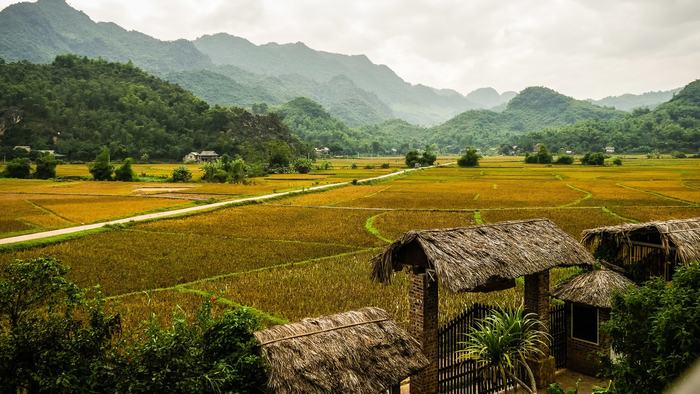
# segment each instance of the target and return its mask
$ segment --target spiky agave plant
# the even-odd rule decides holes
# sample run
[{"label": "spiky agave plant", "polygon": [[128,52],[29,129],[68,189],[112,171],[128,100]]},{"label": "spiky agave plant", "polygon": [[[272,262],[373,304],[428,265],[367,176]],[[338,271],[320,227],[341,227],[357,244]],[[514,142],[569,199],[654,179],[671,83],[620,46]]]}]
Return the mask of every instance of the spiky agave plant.
[{"label": "spiky agave plant", "polygon": [[[460,343],[462,349],[458,350],[458,356],[460,360],[473,360],[484,367],[494,367],[505,381],[508,376],[529,393],[536,393],[536,385],[533,373],[527,362],[545,354],[543,350],[550,342],[550,337],[544,326],[533,313],[524,314],[522,305],[514,310],[504,309],[494,311],[491,315],[478,322],[475,329],[466,334],[467,339]],[[517,376],[518,367],[523,367],[527,372],[530,382],[530,386]],[[490,368],[484,368],[485,372]]]}]

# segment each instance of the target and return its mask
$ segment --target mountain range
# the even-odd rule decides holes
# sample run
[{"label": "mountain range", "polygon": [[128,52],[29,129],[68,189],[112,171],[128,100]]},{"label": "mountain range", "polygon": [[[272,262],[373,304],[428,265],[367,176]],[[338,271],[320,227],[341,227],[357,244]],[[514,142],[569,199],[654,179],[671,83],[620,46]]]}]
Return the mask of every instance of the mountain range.
[{"label": "mountain range", "polygon": [[49,63],[58,55],[69,53],[120,62],[132,62],[145,70],[181,85],[213,104],[249,106],[261,102],[278,105],[300,96],[306,96],[320,103],[334,115],[351,125],[371,124],[397,118],[416,124],[429,125],[438,124],[468,109],[484,109],[502,105],[514,96],[514,92],[498,93],[490,88],[479,89],[465,96],[453,90],[435,88],[407,83],[387,66],[374,64],[364,55],[351,56],[314,50],[302,43],[256,45],[247,40],[224,33],[204,36],[194,40],[162,41],[136,31],[129,31],[111,22],[94,22],[86,14],[71,7],[63,0],[39,0],[35,3],[19,3],[11,5],[0,12],[0,57],[8,61],[26,60],[36,63]]}]

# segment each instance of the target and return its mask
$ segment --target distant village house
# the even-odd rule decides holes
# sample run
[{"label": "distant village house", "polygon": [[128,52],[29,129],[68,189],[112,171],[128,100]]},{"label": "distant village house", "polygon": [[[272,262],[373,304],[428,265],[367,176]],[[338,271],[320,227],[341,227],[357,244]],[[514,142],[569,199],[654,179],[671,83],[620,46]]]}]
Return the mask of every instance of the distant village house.
[{"label": "distant village house", "polygon": [[613,146],[606,146],[605,149],[605,153],[615,153],[615,147]]},{"label": "distant village house", "polygon": [[314,152],[317,157],[328,156],[330,153],[330,148],[326,147],[321,147],[323,148],[316,148],[315,147]]},{"label": "distant village house", "polygon": [[194,163],[209,162],[216,161],[220,156],[214,151],[209,151],[195,152],[193,151],[184,156],[183,161],[185,163]]}]

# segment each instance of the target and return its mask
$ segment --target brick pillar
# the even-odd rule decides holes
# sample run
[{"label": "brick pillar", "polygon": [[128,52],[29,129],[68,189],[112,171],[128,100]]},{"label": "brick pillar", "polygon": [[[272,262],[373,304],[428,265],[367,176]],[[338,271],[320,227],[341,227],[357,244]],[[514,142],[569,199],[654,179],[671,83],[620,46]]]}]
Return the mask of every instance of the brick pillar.
[{"label": "brick pillar", "polygon": [[[543,324],[548,333],[549,332],[550,322],[550,305],[549,282],[549,270],[535,274],[525,275],[524,296],[524,305],[525,313],[535,313]],[[553,356],[551,356],[549,346],[544,346],[542,349],[545,355],[535,360],[530,364],[538,387],[545,387],[554,382],[555,366],[555,361]]]},{"label": "brick pillar", "polygon": [[424,354],[431,363],[423,371],[411,377],[410,384],[410,394],[437,394],[438,390],[438,283],[430,279],[429,275],[422,273],[411,273],[411,287],[409,296],[410,308],[410,332],[420,343]]}]

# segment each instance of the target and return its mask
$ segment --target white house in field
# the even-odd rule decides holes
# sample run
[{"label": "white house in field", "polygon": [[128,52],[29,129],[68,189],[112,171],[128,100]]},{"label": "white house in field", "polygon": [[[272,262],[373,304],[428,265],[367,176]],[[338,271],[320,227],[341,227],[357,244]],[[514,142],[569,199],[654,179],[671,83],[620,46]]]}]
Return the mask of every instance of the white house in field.
[{"label": "white house in field", "polygon": [[615,147],[613,146],[606,146],[605,149],[605,153],[615,153]]},{"label": "white house in field", "polygon": [[189,153],[183,157],[183,162],[186,163],[195,163],[199,162],[199,158],[200,154],[197,152],[191,152]]}]

